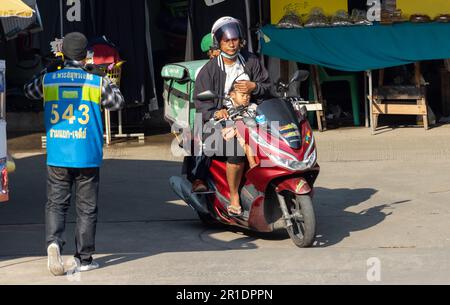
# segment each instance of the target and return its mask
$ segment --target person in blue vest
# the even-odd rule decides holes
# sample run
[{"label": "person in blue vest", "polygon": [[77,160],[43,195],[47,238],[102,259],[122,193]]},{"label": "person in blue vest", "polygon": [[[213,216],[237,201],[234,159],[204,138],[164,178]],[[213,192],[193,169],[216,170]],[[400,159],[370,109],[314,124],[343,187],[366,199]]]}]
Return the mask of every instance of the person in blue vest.
[{"label": "person in blue vest", "polygon": [[98,208],[99,173],[103,157],[103,127],[101,113],[102,107],[112,110],[122,109],[124,99],[118,87],[109,80],[105,75],[87,68],[85,64],[87,40],[83,33],[73,32],[66,35],[63,40],[62,51],[64,55],[64,64],[58,68],[54,66],[46,69],[24,86],[24,92],[29,99],[44,99],[44,113],[47,143],[47,193],[46,216],[46,239],[49,271],[55,275],[63,275],[65,271],[61,255],[64,242],[63,237],[66,217],[72,195],[75,195],[77,218],[75,233],[75,262],[78,271],[87,271],[100,267],[91,257],[95,250],[95,239]]}]

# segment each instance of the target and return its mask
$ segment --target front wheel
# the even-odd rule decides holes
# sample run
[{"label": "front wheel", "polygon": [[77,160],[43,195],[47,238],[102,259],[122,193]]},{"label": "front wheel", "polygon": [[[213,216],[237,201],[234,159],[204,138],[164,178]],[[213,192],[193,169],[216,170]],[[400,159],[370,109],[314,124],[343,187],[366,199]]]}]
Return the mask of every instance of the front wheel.
[{"label": "front wheel", "polygon": [[295,245],[302,248],[311,246],[314,241],[315,236],[316,222],[315,215],[312,203],[312,198],[308,195],[288,195],[284,196],[292,224],[293,225],[286,228],[286,229],[291,239]]}]

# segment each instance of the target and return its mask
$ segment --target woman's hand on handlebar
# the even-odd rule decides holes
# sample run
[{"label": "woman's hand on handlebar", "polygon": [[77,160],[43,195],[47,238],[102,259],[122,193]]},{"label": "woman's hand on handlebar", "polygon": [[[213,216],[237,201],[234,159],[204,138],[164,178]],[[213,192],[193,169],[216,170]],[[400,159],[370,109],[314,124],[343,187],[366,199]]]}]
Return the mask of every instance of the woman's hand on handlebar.
[{"label": "woman's hand on handlebar", "polygon": [[226,109],[222,109],[217,111],[214,113],[214,119],[218,120],[223,119],[227,119],[229,116],[228,111]]}]

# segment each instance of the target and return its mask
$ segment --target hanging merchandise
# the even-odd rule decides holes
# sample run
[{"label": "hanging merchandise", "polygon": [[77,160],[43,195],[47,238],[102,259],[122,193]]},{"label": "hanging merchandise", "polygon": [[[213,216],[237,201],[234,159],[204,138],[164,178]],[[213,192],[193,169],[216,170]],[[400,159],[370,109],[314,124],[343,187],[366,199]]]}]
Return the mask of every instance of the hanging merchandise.
[{"label": "hanging merchandise", "polygon": [[438,16],[435,19],[436,22],[446,23],[450,22],[450,14],[442,14]]},{"label": "hanging merchandise", "polygon": [[332,0],[334,1],[326,0],[270,0],[270,6],[271,24],[277,24],[283,16],[284,16],[289,12],[294,11],[298,15],[304,20],[308,19],[310,13],[312,9],[317,8],[321,8],[324,14],[328,16],[333,15],[336,11],[341,10],[348,11],[348,0]]},{"label": "hanging merchandise", "polygon": [[395,22],[402,22],[406,20],[403,16],[403,14],[402,10],[397,7],[397,3],[396,0],[384,0],[381,4],[381,21],[380,19],[381,24],[391,24]]},{"label": "hanging merchandise", "polygon": [[325,14],[323,9],[322,8],[314,7],[310,12],[309,17],[304,26],[307,27],[326,27],[330,26],[329,20],[328,19]]},{"label": "hanging merchandise", "polygon": [[117,63],[120,61],[120,57],[118,49],[111,41],[107,39],[104,34],[102,37],[94,39],[89,42],[88,49],[89,53],[92,54],[92,63],[97,65],[101,65],[108,64],[106,65]]},{"label": "hanging merchandise", "polygon": [[350,18],[354,25],[373,25],[373,23],[367,19],[367,14],[366,10],[354,9],[353,8],[352,13]]},{"label": "hanging merchandise", "polygon": [[331,25],[334,26],[347,26],[352,25],[352,22],[350,20],[350,18],[347,11],[343,10],[338,10],[331,18]]},{"label": "hanging merchandise", "polygon": [[293,11],[291,11],[281,18],[277,25],[278,28],[301,28],[303,23],[300,16]]},{"label": "hanging merchandise", "polygon": [[431,18],[427,15],[419,14],[412,14],[410,18],[410,22],[415,23],[424,23],[431,22]]}]

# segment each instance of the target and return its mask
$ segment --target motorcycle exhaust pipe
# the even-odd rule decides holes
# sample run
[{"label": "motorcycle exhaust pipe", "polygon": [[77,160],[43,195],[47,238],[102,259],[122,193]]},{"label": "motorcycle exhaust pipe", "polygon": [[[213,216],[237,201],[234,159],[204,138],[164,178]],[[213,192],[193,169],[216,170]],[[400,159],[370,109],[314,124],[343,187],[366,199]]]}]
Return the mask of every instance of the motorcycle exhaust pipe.
[{"label": "motorcycle exhaust pipe", "polygon": [[209,210],[207,209],[207,205],[204,197],[202,197],[192,192],[192,186],[190,182],[186,179],[182,177],[177,176],[173,176],[169,178],[169,182],[172,189],[176,194],[179,198],[186,202],[190,207],[199,212],[205,214],[210,214]]}]

